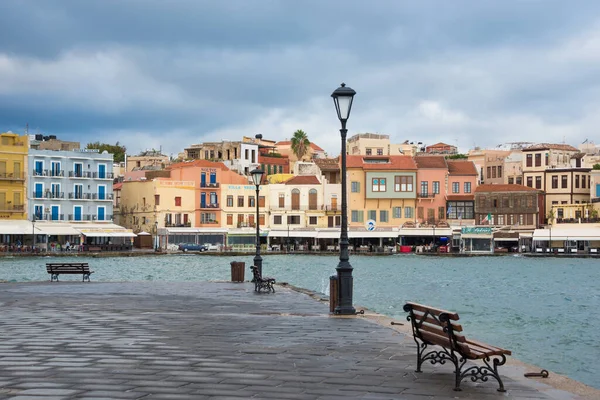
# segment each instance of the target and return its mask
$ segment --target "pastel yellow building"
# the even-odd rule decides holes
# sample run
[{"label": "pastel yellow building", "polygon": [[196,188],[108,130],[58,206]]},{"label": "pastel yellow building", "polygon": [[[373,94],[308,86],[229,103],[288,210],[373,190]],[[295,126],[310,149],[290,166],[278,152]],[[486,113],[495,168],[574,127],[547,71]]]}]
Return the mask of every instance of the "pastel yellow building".
[{"label": "pastel yellow building", "polygon": [[9,132],[0,134],[0,220],[15,219],[23,220],[27,218],[25,199],[26,199],[26,185],[25,181],[29,143],[29,137],[26,135],[20,136],[13,133]]}]

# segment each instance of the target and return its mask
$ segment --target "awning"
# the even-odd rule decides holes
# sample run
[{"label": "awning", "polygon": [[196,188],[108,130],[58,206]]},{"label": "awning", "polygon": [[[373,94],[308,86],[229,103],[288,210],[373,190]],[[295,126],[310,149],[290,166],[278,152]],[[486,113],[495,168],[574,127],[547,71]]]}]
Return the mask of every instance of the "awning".
[{"label": "awning", "polygon": [[341,231],[337,230],[339,231],[318,231],[316,237],[319,239],[339,239],[341,234]]},{"label": "awning", "polygon": [[68,235],[79,236],[81,233],[70,225],[50,224],[40,224],[36,227],[36,231],[39,225],[39,234],[52,235]]},{"label": "awning", "polygon": [[490,240],[488,239],[493,239],[493,237],[490,233],[490,235],[482,234],[465,234],[461,235],[461,238],[466,239],[485,239]]},{"label": "awning", "polygon": [[500,238],[494,238],[494,241],[497,242],[506,242],[519,241],[519,238],[517,237],[504,237]]},{"label": "awning", "polygon": [[600,228],[581,228],[571,228],[563,229],[559,228],[547,229],[536,229],[533,234],[533,241],[541,241],[556,240],[572,240],[576,241],[595,240],[600,240]]},{"label": "awning", "polygon": [[398,232],[399,236],[435,236],[437,237],[444,236],[452,237],[452,228],[400,228]]},{"label": "awning", "polygon": [[[0,234],[6,234],[33,235],[33,229],[32,222],[27,220],[6,220],[4,221],[0,221]],[[39,232],[37,225],[35,229],[37,235]]]},{"label": "awning", "polygon": [[398,238],[398,231],[349,231],[349,238]]},{"label": "awning", "polygon": [[316,237],[317,233],[317,231],[312,230],[308,231],[286,230],[272,230],[268,233],[268,237],[288,237],[292,238],[305,237]]},{"label": "awning", "polygon": [[228,230],[225,228],[212,228],[190,227],[167,227],[166,230],[168,234],[194,234],[198,233],[209,234],[222,234],[227,233]]},{"label": "awning", "polygon": [[104,231],[98,231],[80,230],[81,234],[82,234],[87,237],[136,237],[137,235],[132,232],[123,230],[124,231],[114,231],[110,232]]}]

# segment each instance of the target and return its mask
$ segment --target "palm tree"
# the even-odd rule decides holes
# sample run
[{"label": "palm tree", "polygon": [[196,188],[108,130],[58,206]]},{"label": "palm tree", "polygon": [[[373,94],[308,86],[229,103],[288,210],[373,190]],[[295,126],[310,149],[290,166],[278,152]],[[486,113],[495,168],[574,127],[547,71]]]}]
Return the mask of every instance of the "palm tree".
[{"label": "palm tree", "polygon": [[302,130],[296,130],[291,140],[291,147],[294,154],[295,154],[299,161],[307,154],[310,144],[309,140],[306,133]]}]

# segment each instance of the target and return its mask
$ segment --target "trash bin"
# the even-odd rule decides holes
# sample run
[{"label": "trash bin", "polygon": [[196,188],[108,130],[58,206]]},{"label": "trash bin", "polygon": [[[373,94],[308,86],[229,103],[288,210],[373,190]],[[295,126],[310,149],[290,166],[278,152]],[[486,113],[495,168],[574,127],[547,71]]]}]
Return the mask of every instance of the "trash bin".
[{"label": "trash bin", "polygon": [[335,312],[335,308],[338,306],[339,301],[338,280],[338,279],[336,275],[332,275],[331,277],[330,275],[330,297],[329,295],[330,303],[330,312],[333,313]]},{"label": "trash bin", "polygon": [[244,282],[245,266],[245,262],[235,262],[235,261],[230,263],[231,265],[231,281],[234,282]]}]

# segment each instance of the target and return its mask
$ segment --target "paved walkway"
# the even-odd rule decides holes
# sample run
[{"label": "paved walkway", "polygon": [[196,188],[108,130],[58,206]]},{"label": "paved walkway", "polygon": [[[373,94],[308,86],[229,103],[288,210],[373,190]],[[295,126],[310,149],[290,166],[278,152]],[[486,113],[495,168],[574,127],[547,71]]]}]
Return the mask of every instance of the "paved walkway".
[{"label": "paved walkway", "polygon": [[184,283],[153,282],[145,283],[83,283],[71,281],[55,283],[0,284],[0,399],[233,399],[250,398],[295,399],[480,399],[575,399],[576,396],[534,382],[505,378],[506,394],[497,393],[495,381],[482,384],[464,382],[463,392],[452,392],[453,378],[450,366],[437,367],[426,365],[422,374],[415,374],[415,345],[402,334],[363,317],[335,318],[328,316],[328,305],[287,288],[277,287],[277,294],[254,294],[252,284],[194,282]]}]

